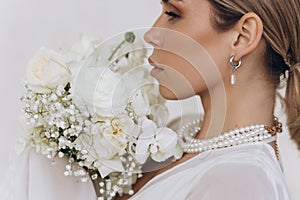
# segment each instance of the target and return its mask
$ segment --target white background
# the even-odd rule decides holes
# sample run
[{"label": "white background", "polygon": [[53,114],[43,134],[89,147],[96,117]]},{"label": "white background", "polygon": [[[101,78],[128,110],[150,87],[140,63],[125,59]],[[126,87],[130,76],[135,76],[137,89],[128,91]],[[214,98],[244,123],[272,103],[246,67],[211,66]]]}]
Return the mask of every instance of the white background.
[{"label": "white background", "polygon": [[[159,0],[69,0],[54,0],[50,1],[34,0],[19,1],[15,0],[0,0],[0,75],[0,89],[1,95],[0,112],[0,157],[0,178],[6,173],[9,160],[9,152],[13,150],[14,143],[19,135],[23,132],[22,128],[20,124],[21,106],[19,99],[23,93],[22,80],[27,62],[40,46],[56,49],[61,46],[66,46],[70,45],[79,39],[80,35],[84,35],[105,38],[126,30],[151,26],[155,18],[160,14],[160,7]],[[300,181],[300,162],[299,153],[296,149],[295,145],[290,141],[287,132],[285,131],[279,138],[279,142],[285,174],[294,200],[300,199],[300,191],[297,187]],[[186,107],[187,112],[191,112],[194,106]],[[283,121],[283,114],[278,114]],[[174,109],[170,114],[177,113]],[[175,103],[170,103],[171,108]],[[190,105],[189,102],[184,105]]]}]

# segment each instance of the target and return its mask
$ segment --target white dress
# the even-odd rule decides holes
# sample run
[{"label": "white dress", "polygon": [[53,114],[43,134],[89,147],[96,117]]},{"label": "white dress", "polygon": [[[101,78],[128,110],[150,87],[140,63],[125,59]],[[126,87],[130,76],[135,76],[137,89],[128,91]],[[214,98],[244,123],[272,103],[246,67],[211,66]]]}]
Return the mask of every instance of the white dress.
[{"label": "white dress", "polygon": [[[151,200],[155,199],[172,200],[182,200],[186,199],[191,200],[289,200],[290,198],[281,167],[271,146],[265,143],[253,143],[205,152],[198,155],[174,167],[155,177],[151,180],[133,196],[129,200]],[[11,189],[7,189],[8,184],[3,187],[1,193],[4,197],[0,199],[23,200],[97,200],[93,186],[90,180],[86,183],[82,183],[74,177],[64,177],[63,173],[65,169],[66,162],[62,161],[53,166],[51,165],[51,161],[32,151],[27,150],[15,166],[11,170],[16,178],[9,177]]]},{"label": "white dress", "polygon": [[154,199],[175,200],[290,200],[289,194],[282,171],[281,166],[277,159],[273,149],[269,144],[263,143],[254,143],[204,152],[174,167],[155,177],[151,180],[137,193],[129,200],[150,200]]}]

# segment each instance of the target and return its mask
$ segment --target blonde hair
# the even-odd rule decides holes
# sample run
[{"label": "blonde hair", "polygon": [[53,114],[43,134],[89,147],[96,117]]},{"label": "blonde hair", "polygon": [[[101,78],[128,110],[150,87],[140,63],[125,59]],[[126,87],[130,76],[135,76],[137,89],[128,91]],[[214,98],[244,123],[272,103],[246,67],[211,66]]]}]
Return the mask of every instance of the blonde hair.
[{"label": "blonde hair", "polygon": [[[219,31],[225,31],[233,27],[238,20],[245,14],[249,12],[254,12],[260,17],[263,23],[264,27],[263,37],[267,43],[267,47],[265,53],[265,57],[267,64],[270,68],[271,75],[272,75],[277,86],[280,81],[280,76],[287,78],[286,93],[284,98],[285,110],[287,117],[287,124],[291,137],[296,143],[300,151],[300,63],[300,0],[294,0],[268,0],[207,0],[210,2],[212,11],[212,26]],[[287,71],[289,71],[289,73],[286,77]]]}]

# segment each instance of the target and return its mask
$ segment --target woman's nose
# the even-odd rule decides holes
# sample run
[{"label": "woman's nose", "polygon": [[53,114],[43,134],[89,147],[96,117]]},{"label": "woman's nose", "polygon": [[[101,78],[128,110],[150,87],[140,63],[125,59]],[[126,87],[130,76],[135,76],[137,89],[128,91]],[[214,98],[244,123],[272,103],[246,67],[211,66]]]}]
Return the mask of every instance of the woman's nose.
[{"label": "woman's nose", "polygon": [[163,39],[162,38],[162,30],[160,28],[156,27],[155,27],[154,26],[150,28],[144,35],[144,40],[148,43],[154,47],[162,47],[162,43]]}]

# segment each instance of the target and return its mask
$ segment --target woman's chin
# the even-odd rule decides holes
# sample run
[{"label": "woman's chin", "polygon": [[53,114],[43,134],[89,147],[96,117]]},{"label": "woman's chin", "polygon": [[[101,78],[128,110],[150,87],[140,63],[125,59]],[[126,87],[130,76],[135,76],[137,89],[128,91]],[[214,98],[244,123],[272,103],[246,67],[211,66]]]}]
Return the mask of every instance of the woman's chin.
[{"label": "woman's chin", "polygon": [[189,98],[196,95],[197,94],[189,94],[173,91],[168,88],[164,86],[160,85],[159,87],[159,91],[162,97],[167,100],[181,100]]},{"label": "woman's chin", "polygon": [[166,99],[167,100],[176,100],[180,99],[176,96],[176,94],[166,87],[161,85],[159,87],[159,91],[162,97]]}]

